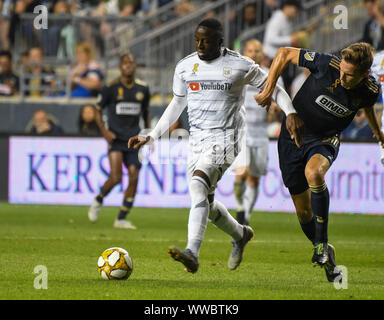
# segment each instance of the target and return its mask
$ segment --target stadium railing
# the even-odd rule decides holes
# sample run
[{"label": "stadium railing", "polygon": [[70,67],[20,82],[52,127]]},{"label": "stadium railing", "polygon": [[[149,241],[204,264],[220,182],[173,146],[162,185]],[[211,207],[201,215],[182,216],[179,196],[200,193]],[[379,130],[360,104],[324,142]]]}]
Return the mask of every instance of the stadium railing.
[{"label": "stadium railing", "polygon": [[[108,48],[106,55],[110,55],[109,63],[113,63],[113,56],[117,56],[122,52],[129,50],[135,55],[139,57],[140,63],[146,66],[147,71],[151,76],[147,78],[151,87],[163,97],[171,92],[171,82],[173,70],[177,61],[195,50],[193,39],[193,34],[197,23],[205,17],[212,15],[223,22],[224,32],[224,44],[237,50],[241,49],[247,40],[254,38],[262,40],[265,27],[269,17],[268,11],[263,0],[244,1],[232,0],[223,0],[214,2],[208,2],[197,10],[186,16],[161,25],[153,30],[149,30],[143,34],[139,33],[127,43],[122,45],[115,41],[116,46]],[[296,30],[301,30],[311,25],[315,28],[309,37],[308,42],[310,48],[315,50],[331,52],[336,52],[343,47],[362,38],[363,27],[367,17],[361,0],[348,0],[341,2],[337,0],[309,0],[302,1],[303,9],[294,24]],[[247,4],[254,4],[257,12],[257,20],[254,27],[245,26],[245,21],[242,15],[243,9]],[[335,28],[335,20],[339,13],[334,11],[337,5],[343,5],[347,12],[348,23],[345,29]]]},{"label": "stadium railing", "polygon": [[[37,30],[33,28],[34,14],[25,14],[21,15],[15,49],[17,59],[27,48],[37,44],[43,48],[45,60],[52,61],[57,68],[64,70],[68,67],[68,61],[74,61],[74,45],[80,40],[89,40],[93,42],[103,67],[107,81],[116,76],[118,72],[118,57],[123,53],[129,51],[133,53],[139,65],[137,75],[148,82],[156,101],[160,105],[165,105],[169,100],[169,95],[171,91],[173,70],[177,61],[195,50],[193,38],[193,33],[198,22],[205,17],[213,16],[223,21],[225,45],[240,50],[244,43],[251,38],[257,38],[262,39],[266,23],[271,13],[265,5],[264,0],[241,1],[237,0],[222,0],[213,2],[205,2],[193,12],[181,18],[175,14],[175,1],[162,7],[153,14],[146,16],[135,16],[124,18],[113,16],[93,16],[59,15],[50,14],[48,30]],[[367,17],[361,0],[347,0],[342,2],[335,0],[309,0],[302,2],[303,9],[295,22],[295,29],[299,30],[311,25],[316,25],[309,38],[309,47],[315,50],[331,52],[336,52],[344,46],[358,40],[362,37],[363,27]],[[334,8],[341,4],[348,9],[348,22],[347,29],[336,29],[334,23],[338,13],[334,13]],[[256,7],[257,20],[253,27],[246,25],[243,14],[244,6],[252,4]],[[100,22],[108,23],[111,28],[111,32],[103,37],[100,31]],[[70,97],[70,87],[65,86],[65,97]],[[59,71],[57,75],[57,83],[63,82]],[[67,27],[73,31],[64,34]],[[25,96],[22,91],[19,98],[23,99]]]},{"label": "stadium railing", "polygon": [[[19,69],[19,86],[20,100],[24,102],[29,92],[34,91],[40,92],[39,97],[59,97],[68,100],[70,99],[71,88],[70,73],[70,65],[64,61],[59,61],[52,59],[45,58],[45,60],[41,63],[31,63],[29,62],[25,63],[23,67]],[[34,67],[32,66],[48,67],[52,72],[44,71],[38,74],[28,71],[28,67]],[[38,84],[37,85],[27,80],[38,79],[40,83],[44,83],[44,78],[50,78],[49,84]]]}]

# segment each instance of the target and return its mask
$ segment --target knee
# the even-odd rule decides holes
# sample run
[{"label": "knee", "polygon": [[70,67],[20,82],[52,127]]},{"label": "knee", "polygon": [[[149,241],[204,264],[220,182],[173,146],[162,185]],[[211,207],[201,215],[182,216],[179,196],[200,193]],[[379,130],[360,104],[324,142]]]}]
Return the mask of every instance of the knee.
[{"label": "knee", "polygon": [[257,187],[259,184],[260,179],[259,177],[249,176],[248,175],[247,182],[250,187]]},{"label": "knee", "polygon": [[324,174],[321,169],[322,168],[310,167],[306,167],[305,172],[305,174],[308,184],[314,186],[322,184],[324,181]]},{"label": "knee", "polygon": [[242,181],[246,180],[248,173],[248,168],[246,167],[239,167],[241,168],[236,168],[235,173],[236,171],[236,180],[241,181]]},{"label": "knee", "polygon": [[190,194],[192,202],[201,201],[207,199],[208,195],[208,187],[206,183],[202,178],[197,176],[193,176],[190,182],[189,187]]},{"label": "knee", "polygon": [[193,176],[190,183],[189,187],[191,192],[196,192],[198,193],[204,191],[204,190],[207,191],[209,187],[208,186],[203,179],[197,176]]},{"label": "knee", "polygon": [[120,173],[113,173],[115,174],[111,174],[110,177],[111,182],[113,185],[117,185],[117,184],[121,183],[122,179],[122,174]]}]

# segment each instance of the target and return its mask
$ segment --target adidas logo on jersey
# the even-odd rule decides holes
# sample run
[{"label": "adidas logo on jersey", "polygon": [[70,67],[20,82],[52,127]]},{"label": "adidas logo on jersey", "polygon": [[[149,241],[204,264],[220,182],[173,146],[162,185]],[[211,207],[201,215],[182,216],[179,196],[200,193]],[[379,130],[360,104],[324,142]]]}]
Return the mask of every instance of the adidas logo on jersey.
[{"label": "adidas logo on jersey", "polygon": [[226,83],[214,82],[193,82],[189,84],[191,91],[209,90],[228,91],[231,89],[232,85],[232,83],[224,82]]},{"label": "adidas logo on jersey", "polygon": [[324,109],[330,113],[340,118],[346,117],[352,114],[353,112],[344,106],[338,103],[329,97],[325,95],[320,95],[316,100],[315,102]]}]

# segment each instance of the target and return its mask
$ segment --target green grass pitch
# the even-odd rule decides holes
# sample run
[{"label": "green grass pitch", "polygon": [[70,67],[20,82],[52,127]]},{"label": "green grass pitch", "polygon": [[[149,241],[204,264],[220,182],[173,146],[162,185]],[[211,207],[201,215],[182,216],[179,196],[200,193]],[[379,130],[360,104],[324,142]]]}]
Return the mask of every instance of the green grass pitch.
[{"label": "green grass pitch", "polygon": [[[70,299],[74,299],[183,300],[207,300],[296,299],[384,299],[384,216],[336,214],[330,214],[329,241],[335,246],[337,263],[346,267],[348,279],[347,286],[338,290],[332,284],[327,282],[324,270],[311,266],[312,246],[302,233],[295,214],[254,212],[251,219],[251,225],[255,231],[255,239],[247,245],[242,263],[236,271],[227,270],[227,262],[231,249],[230,238],[212,225],[208,226],[200,253],[200,270],[195,274],[186,273],[181,264],[172,260],[167,253],[168,246],[173,245],[185,248],[187,233],[188,209],[178,209],[134,208],[130,215],[131,221],[138,226],[138,230],[117,230],[112,227],[118,208],[103,207],[98,223],[92,224],[87,219],[87,207],[75,206],[12,205],[5,203],[0,203],[0,299]],[[124,247],[131,254],[135,267],[130,278],[125,281],[105,281],[97,274],[97,258],[103,250],[114,246]],[[48,289],[35,289],[34,282],[37,275],[33,272],[36,265],[46,266],[48,273]]]}]

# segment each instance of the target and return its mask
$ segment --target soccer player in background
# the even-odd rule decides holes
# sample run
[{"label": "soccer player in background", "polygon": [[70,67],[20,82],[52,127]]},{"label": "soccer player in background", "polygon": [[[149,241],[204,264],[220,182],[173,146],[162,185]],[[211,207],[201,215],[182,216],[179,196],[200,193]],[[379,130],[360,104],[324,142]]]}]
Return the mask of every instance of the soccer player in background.
[{"label": "soccer player in background", "polygon": [[380,89],[378,84],[369,74],[373,58],[372,47],[366,43],[354,43],[341,51],[341,59],[333,55],[315,52],[303,49],[287,47],[280,48],[272,64],[264,90],[254,98],[259,104],[265,106],[269,104],[276,82],[286,65],[290,62],[299,66],[308,68],[311,73],[293,100],[293,105],[297,112],[290,115],[283,122],[278,144],[279,161],[284,183],[291,195],[302,230],[314,246],[312,262],[324,268],[328,281],[333,282],[342,280],[342,275],[336,264],[334,247],[328,243],[329,192],[325,180],[325,174],[337,157],[339,149],[339,134],[353,119],[359,109],[363,109],[374,134],[384,147],[384,136],[380,129],[373,107],[379,95]]},{"label": "soccer player in background", "polygon": [[[143,118],[145,127],[150,128],[149,102],[150,96],[149,89],[146,83],[140,80],[135,78],[135,74],[136,66],[134,57],[130,54],[125,54],[120,59],[120,68],[121,76],[107,86],[103,88],[100,101],[98,104],[98,109],[96,121],[104,137],[108,143],[108,156],[110,164],[110,173],[108,179],[101,188],[99,193],[95,198],[88,212],[88,217],[91,222],[96,222],[104,199],[117,184],[121,183],[122,177],[122,165],[124,164],[128,171],[129,184],[124,193],[124,197],[117,218],[114,222],[114,228],[137,229],[126,217],[132,208],[137,188],[139,172],[141,167],[141,163],[138,157],[138,150],[128,148],[128,141],[130,137],[137,135],[140,131],[139,120]],[[101,109],[107,109],[108,123],[107,129],[102,120]]]},{"label": "soccer player in background", "polygon": [[[206,228],[208,219],[217,227],[232,237],[233,241],[233,248],[228,261],[228,269],[236,269],[241,262],[245,245],[252,239],[254,233],[251,227],[239,224],[231,215],[222,203],[214,199],[214,193],[217,183],[238,154],[244,123],[242,104],[242,91],[245,85],[249,84],[262,88],[268,75],[250,59],[223,47],[223,29],[221,23],[215,19],[205,19],[199,23],[195,31],[195,41],[196,51],[178,62],[175,69],[173,81],[173,98],[155,127],[148,136],[137,136],[129,139],[129,145],[138,148],[148,142],[161,137],[178,118],[187,105],[188,109],[190,130],[188,164],[187,175],[191,200],[191,206],[188,225],[188,239],[186,249],[182,250],[176,247],[170,247],[168,251],[172,258],[184,264],[186,270],[193,273],[197,271],[199,266],[198,256]],[[294,112],[289,95],[281,88],[277,86],[274,97],[286,113]]]},{"label": "soccer player in background", "polygon": [[[268,150],[269,140],[267,128],[268,128],[268,115],[266,110],[257,105],[254,95],[260,92],[260,89],[251,85],[246,85],[244,91],[244,104],[246,112],[246,116],[245,121],[246,125],[245,144],[233,165],[236,173],[236,177],[234,183],[234,192],[237,204],[237,221],[241,224],[249,224],[251,213],[257,199],[259,192],[260,177],[267,174],[268,164]],[[268,73],[269,69],[261,65],[264,58],[263,47],[260,41],[253,39],[246,43],[243,54],[252,59],[255,63],[260,65],[263,70]],[[279,77],[278,84],[284,89],[283,80]]]}]

